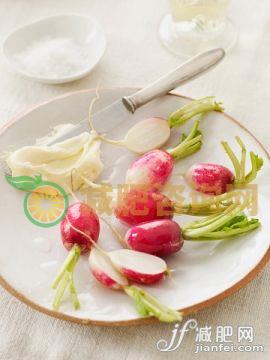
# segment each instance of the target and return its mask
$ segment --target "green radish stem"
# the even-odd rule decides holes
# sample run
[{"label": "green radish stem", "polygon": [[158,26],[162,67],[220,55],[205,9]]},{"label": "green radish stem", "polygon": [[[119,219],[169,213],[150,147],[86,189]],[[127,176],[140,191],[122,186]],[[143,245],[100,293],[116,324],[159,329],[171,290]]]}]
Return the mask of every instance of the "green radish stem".
[{"label": "green radish stem", "polygon": [[210,240],[216,240],[229,238],[246,233],[256,229],[261,225],[258,219],[248,218],[243,212],[249,202],[244,202],[243,204],[235,203],[231,205],[220,214],[212,215],[208,216],[201,220],[190,223],[183,227],[183,236],[185,240],[193,240],[197,241]]},{"label": "green radish stem", "polygon": [[132,285],[133,286],[127,286],[123,287],[123,289],[127,295],[131,297],[134,301],[137,310],[140,315],[145,316],[154,316],[158,319],[163,322],[170,322],[181,321],[183,317],[182,313],[170,308],[165,305],[160,303],[158,300],[142,289],[136,286]]},{"label": "green radish stem", "polygon": [[222,104],[215,101],[215,97],[211,96],[200,99],[192,101],[174,112],[169,116],[168,121],[170,128],[177,127],[181,126],[182,125],[195,116],[201,114],[205,114],[213,110],[221,112],[224,110],[221,105]]},{"label": "green radish stem", "polygon": [[229,192],[216,196],[212,196],[200,202],[184,204],[174,202],[173,204],[174,212],[178,214],[184,214],[197,216],[215,214],[221,212],[233,203],[233,198],[241,194],[238,190],[233,192]]},{"label": "green radish stem", "polygon": [[66,272],[62,275],[61,281],[57,290],[53,304],[53,309],[57,311],[58,311],[60,306],[61,302],[62,299],[66,289],[68,285],[69,280],[68,273]]},{"label": "green radish stem", "polygon": [[52,284],[52,288],[57,290],[53,304],[53,309],[58,310],[60,306],[63,297],[66,289],[69,285],[70,289],[70,292],[73,298],[73,304],[75,309],[79,308],[80,306],[77,296],[74,284],[73,277],[74,269],[79,259],[81,252],[80,247],[75,244],[72,248],[70,252],[58,274]]},{"label": "green radish stem", "polygon": [[74,307],[76,310],[80,308],[80,305],[78,297],[74,283],[73,274],[70,274],[70,293],[73,299],[73,303]]},{"label": "green radish stem", "polygon": [[[201,220],[197,220],[189,224],[184,227],[184,230],[189,229],[193,229],[191,230],[198,229],[202,229],[202,227],[204,231],[209,231],[213,230],[213,228],[220,219],[225,219],[225,217],[228,213],[232,213],[238,206],[238,204],[232,204],[224,211],[220,214],[215,214],[208,216]],[[218,226],[219,226],[223,225],[219,223]],[[224,221],[227,222],[227,220]],[[210,229],[209,227],[210,224]]]},{"label": "green radish stem", "polygon": [[182,139],[180,143],[174,148],[171,148],[167,150],[168,153],[172,155],[175,160],[178,160],[185,157],[190,155],[196,152],[201,148],[202,142],[202,135],[200,131],[198,130],[199,122],[200,121],[196,121],[193,126],[188,136],[184,134],[182,135]]},{"label": "green radish stem", "polygon": [[74,245],[69,253],[62,266],[60,270],[54,280],[51,286],[54,290],[55,289],[58,287],[59,283],[66,271],[66,269],[70,268],[71,264],[74,262],[74,258],[78,255],[76,254],[80,255],[80,248],[78,245]]},{"label": "green radish stem", "polygon": [[240,176],[239,181],[240,183],[244,183],[245,181],[245,175],[246,169],[245,171],[246,163],[246,150],[245,146],[240,138],[237,135],[236,140],[241,148],[241,152],[240,169]]},{"label": "green radish stem", "polygon": [[213,240],[232,239],[233,237],[248,233],[260,227],[260,224],[258,219],[249,219],[245,218],[247,219],[243,219],[243,221],[238,221],[240,222],[235,224],[239,227],[228,229],[226,228],[223,230],[216,231],[212,233],[208,233],[206,237],[201,238],[200,240],[206,240],[208,241]]},{"label": "green radish stem", "polygon": [[241,157],[240,162],[237,157],[229,145],[226,141],[222,141],[221,143],[225,151],[229,157],[233,165],[235,173],[235,177],[234,184],[242,186],[247,184],[251,182],[256,178],[258,171],[262,168],[263,164],[263,159],[261,158],[252,151],[249,152],[250,157],[251,167],[250,173],[246,174],[246,155],[247,151],[245,146],[241,139],[237,135],[236,140],[241,148]]},{"label": "green radish stem", "polygon": [[246,175],[245,179],[246,183],[249,183],[255,180],[257,175],[257,172],[262,168],[263,164],[263,159],[261,158],[256,154],[252,151],[250,153],[250,157],[251,165],[252,167],[250,172]]},{"label": "green radish stem", "polygon": [[[78,309],[80,306],[74,283],[73,276],[75,267],[80,257],[81,251],[80,247],[76,244],[74,244],[67,257],[60,270],[56,276],[51,286],[53,289],[57,289],[53,304],[53,308],[57,310],[59,309],[62,299],[67,288],[69,286],[70,293],[73,299],[73,304],[75,309]],[[67,216],[66,215],[66,219],[70,227],[75,231],[88,238],[92,245],[96,247],[100,251],[101,251],[103,255],[109,258],[107,253],[101,248],[92,239],[89,235],[82,231],[72,225]]]}]

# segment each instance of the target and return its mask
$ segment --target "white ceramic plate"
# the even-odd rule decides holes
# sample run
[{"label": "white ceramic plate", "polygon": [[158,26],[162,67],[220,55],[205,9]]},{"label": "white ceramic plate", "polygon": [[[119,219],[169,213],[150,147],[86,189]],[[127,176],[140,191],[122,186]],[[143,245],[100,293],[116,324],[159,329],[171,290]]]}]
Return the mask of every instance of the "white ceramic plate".
[{"label": "white ceramic plate", "polygon": [[[188,166],[198,161],[209,161],[231,166],[220,145],[222,139],[234,142],[233,135],[239,135],[248,147],[264,158],[265,164],[258,177],[259,201],[259,217],[262,223],[262,229],[240,238],[223,242],[185,243],[182,251],[167,259],[169,267],[175,270],[172,277],[154,286],[148,287],[148,290],[166,304],[177,309],[183,309],[186,314],[210,305],[233,293],[250,281],[269,260],[270,226],[269,218],[270,204],[270,191],[269,186],[270,170],[269,157],[257,140],[234,120],[225,114],[212,113],[203,120],[201,127],[204,134],[204,144],[200,152],[176,164],[175,173],[183,173]],[[125,294],[104,288],[92,278],[87,266],[87,257],[82,257],[76,269],[75,280],[81,304],[81,310],[74,311],[70,299],[66,298],[59,313],[51,311],[51,305],[54,293],[50,288],[51,282],[67,254],[61,243],[58,226],[48,229],[38,227],[29,222],[24,214],[22,202],[24,194],[10,187],[1,175],[0,182],[0,197],[1,239],[0,264],[1,284],[14,295],[34,308],[50,315],[75,322],[109,325],[135,324],[154,320],[140,318],[133,306],[132,302]],[[90,100],[93,96],[93,90],[77,92],[60,97],[39,106],[7,125],[1,132],[0,143],[0,151],[13,148],[29,143],[34,139],[46,134],[51,126],[65,122],[78,122],[86,116]],[[117,148],[107,144],[103,148],[103,158],[107,167],[102,178],[109,179],[112,184],[123,183],[127,166],[136,156],[122,148]],[[134,116],[134,121],[155,115],[166,117],[172,111],[190,100],[172,95],[167,95],[138,110]],[[116,99],[135,90],[128,88],[101,90],[101,97],[95,109],[102,107]],[[100,243],[108,250],[119,246],[108,229],[102,225]],[[122,138],[132,124],[127,122],[121,124],[110,133],[111,137]],[[47,239],[42,245],[35,241],[38,236]],[[174,183],[180,183],[180,176],[176,175],[171,178]],[[173,137],[181,135],[179,129]],[[178,221],[186,221],[182,217]]]},{"label": "white ceramic plate", "polygon": [[[14,31],[8,35],[3,44],[3,52],[7,61],[13,68],[16,71],[22,75],[45,83],[58,84],[73,81],[81,78],[87,75],[93,70],[100,60],[104,53],[106,46],[106,39],[104,31],[98,23],[89,17],[76,14],[63,14],[45,18],[24,26]],[[70,75],[59,77],[49,77],[42,74],[35,74],[24,67],[21,63],[16,60],[17,55],[33,44],[45,39],[65,38],[74,41],[87,55],[87,60],[83,67]]]}]

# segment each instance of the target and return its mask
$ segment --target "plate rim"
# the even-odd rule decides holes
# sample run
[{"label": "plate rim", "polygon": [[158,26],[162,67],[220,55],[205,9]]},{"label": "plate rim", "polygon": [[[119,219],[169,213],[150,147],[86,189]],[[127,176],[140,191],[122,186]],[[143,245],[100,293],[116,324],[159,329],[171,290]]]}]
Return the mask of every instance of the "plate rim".
[{"label": "plate rim", "polygon": [[[0,273],[0,284],[7,292],[32,309],[51,317],[66,321],[83,325],[94,325],[112,327],[129,326],[150,324],[159,322],[155,317],[138,318],[129,320],[112,321],[96,320],[88,318],[80,318],[60,312],[46,308],[31,300],[17,290],[3,278]],[[184,316],[196,313],[201,310],[212,306],[237,292],[257,277],[270,260],[270,245],[264,255],[255,267],[251,271],[229,288],[214,296],[191,306],[177,310],[183,312]],[[57,96],[33,106],[13,117],[0,128],[0,136],[10,127],[27,115],[36,109],[43,106],[60,99],[71,96],[75,94],[89,92],[94,92],[96,88],[88,88],[70,92]],[[252,137],[262,149],[269,161],[270,161],[270,155],[262,143],[257,139],[255,135],[237,120],[231,116],[224,112],[223,114],[227,120],[236,124]],[[137,90],[140,88],[134,87],[120,86],[118,87],[104,87],[100,90],[129,89]],[[178,96],[189,100],[193,100],[193,98],[181,95],[172,90],[168,95]]]}]

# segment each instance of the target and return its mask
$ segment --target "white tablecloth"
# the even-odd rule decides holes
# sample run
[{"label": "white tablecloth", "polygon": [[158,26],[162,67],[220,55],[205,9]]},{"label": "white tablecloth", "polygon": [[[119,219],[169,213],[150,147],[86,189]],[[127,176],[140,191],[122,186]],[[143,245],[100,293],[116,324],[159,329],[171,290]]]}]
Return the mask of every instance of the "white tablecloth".
[{"label": "white tablecloth", "polygon": [[[42,101],[70,91],[96,86],[98,82],[103,86],[142,86],[179,64],[180,60],[169,54],[160,44],[157,33],[159,21],[168,8],[166,0],[57,0],[40,1],[36,0],[0,0],[0,34],[1,40],[14,28],[42,17],[63,12],[75,12],[92,16],[99,20],[106,30],[108,43],[106,54],[94,72],[88,78],[69,84],[56,86],[44,85],[19,77],[4,63],[3,56],[0,56],[0,124],[3,125],[9,118]],[[57,320],[36,312],[16,300],[4,290],[0,289],[0,359],[64,359],[115,359],[119,360],[160,359],[166,356],[173,359],[192,359],[195,345],[193,333],[187,335],[179,349],[171,353],[161,353],[156,350],[156,341],[161,338],[170,338],[172,325],[158,324],[126,328],[107,328],[91,326],[81,326]],[[229,14],[241,32],[237,45],[220,66],[205,76],[179,89],[182,94],[197,97],[213,94],[224,101],[226,111],[238,119],[254,133],[270,152],[270,117],[269,113],[270,95],[270,0],[233,0]],[[201,312],[195,316],[200,326],[211,326],[214,330],[217,325],[232,325],[236,329],[238,325],[250,325],[254,327],[255,335],[254,343],[264,345],[264,353],[216,353],[196,355],[198,359],[253,359],[257,357],[264,359],[270,359],[270,339],[269,292],[270,269],[269,265],[251,284],[234,295],[215,306]]]}]

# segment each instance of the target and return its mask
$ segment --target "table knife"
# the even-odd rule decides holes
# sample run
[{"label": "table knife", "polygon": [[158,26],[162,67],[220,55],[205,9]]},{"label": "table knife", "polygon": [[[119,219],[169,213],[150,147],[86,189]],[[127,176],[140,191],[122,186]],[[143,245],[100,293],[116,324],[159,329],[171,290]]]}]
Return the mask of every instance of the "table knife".
[{"label": "table knife", "polygon": [[[225,55],[225,51],[220,48],[215,49],[204,52],[190,59],[152,83],[151,84],[128,96],[125,96],[102,109],[92,115],[92,122],[97,125],[97,132],[102,133],[107,132],[123,121],[128,121],[132,120],[133,113],[139,108],[154,99],[166,94],[178,86],[206,72],[211,69],[221,61]],[[63,141],[71,137],[78,135],[84,131],[89,131],[89,124],[88,119],[84,119],[76,125],[73,129],[54,139],[48,145]]]},{"label": "table knife", "polygon": [[[132,120],[133,115],[136,110],[152,100],[164,95],[178,86],[187,82],[206,72],[211,69],[221,61],[225,55],[225,51],[221,48],[217,48],[202,53],[190,59],[144,88],[139,90],[132,94],[119,99],[102,109],[92,115],[92,122],[97,125],[97,131],[100,133],[108,132],[113,128],[123,121],[128,121]],[[76,136],[85,131],[89,131],[89,123],[87,117],[69,131],[56,138],[54,137],[52,141],[47,144],[52,145],[58,142],[61,142],[69,138]],[[0,166],[5,174],[10,174],[10,170],[5,161],[1,159],[1,164]]]}]

